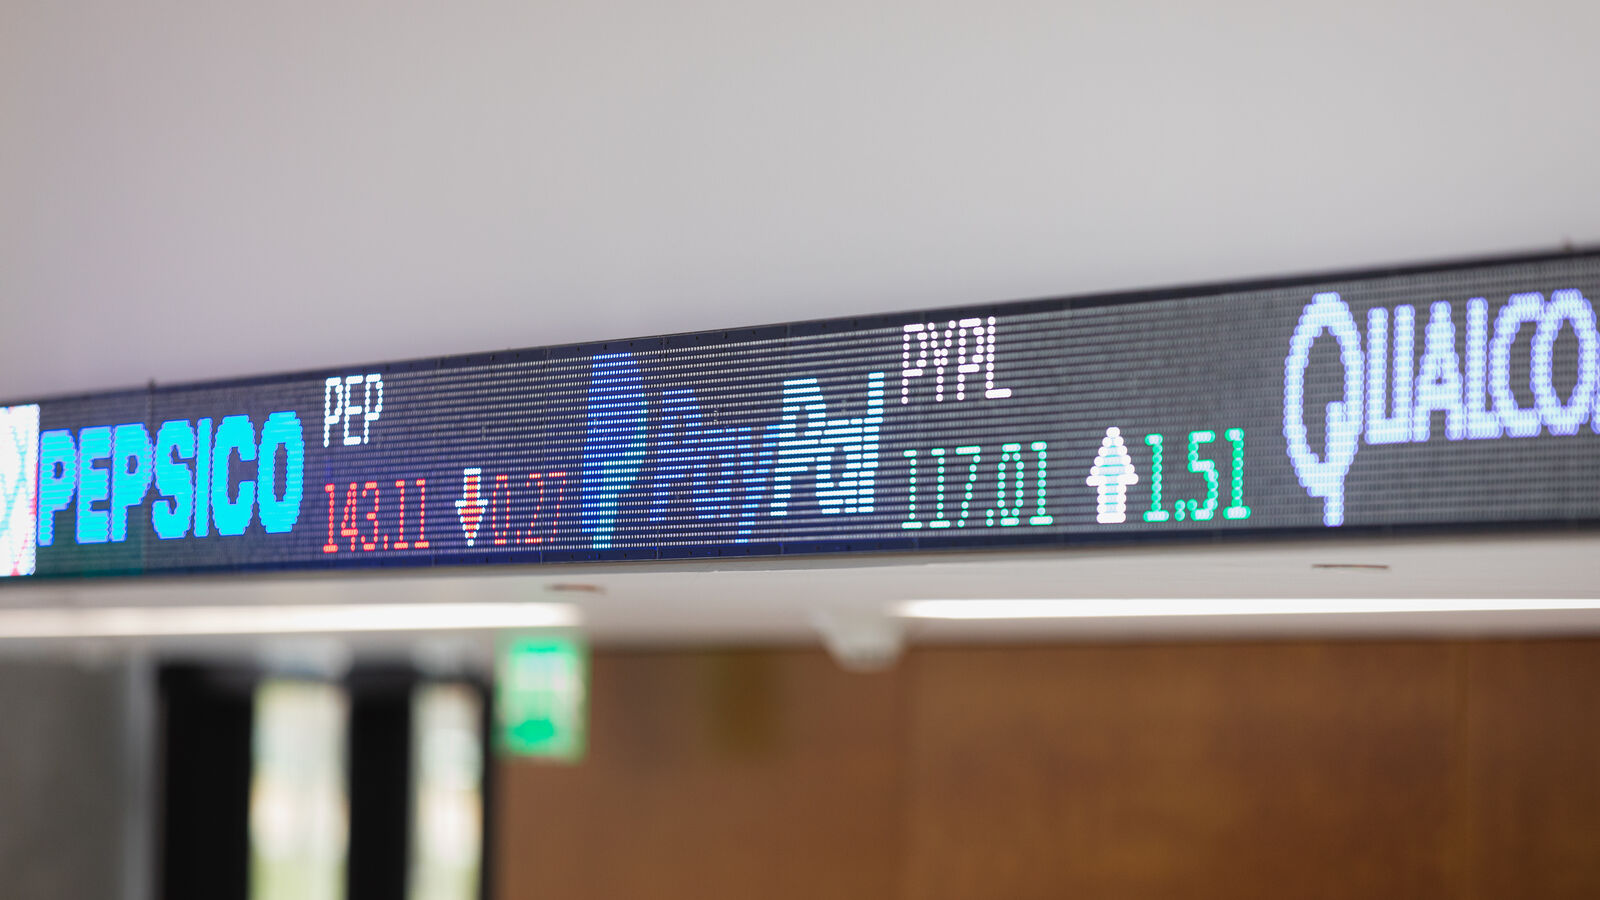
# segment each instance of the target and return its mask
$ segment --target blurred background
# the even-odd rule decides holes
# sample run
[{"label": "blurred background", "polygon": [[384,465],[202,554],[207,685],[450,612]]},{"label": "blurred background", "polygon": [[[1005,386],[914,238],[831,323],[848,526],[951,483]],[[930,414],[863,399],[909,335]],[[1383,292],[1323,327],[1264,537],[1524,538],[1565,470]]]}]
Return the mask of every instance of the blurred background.
[{"label": "blurred background", "polygon": [[[1600,243],[1600,122],[1590,97],[1600,6],[1571,0],[1287,4],[878,2],[282,3],[265,6],[8,0],[0,15],[0,396],[21,397],[932,306],[1360,267]],[[492,595],[575,604],[583,627],[362,638],[0,642],[0,895],[11,898],[1059,897],[1591,897],[1600,895],[1600,632],[1593,615],[1394,615],[1274,621],[912,625],[867,660],[839,653],[839,626],[815,601],[850,610],[912,585],[1020,594],[1051,584],[1179,597],[1594,597],[1599,543],[1585,534],[1079,552],[1060,556],[646,571],[86,584],[0,591],[0,604],[82,605],[460,600]]]}]

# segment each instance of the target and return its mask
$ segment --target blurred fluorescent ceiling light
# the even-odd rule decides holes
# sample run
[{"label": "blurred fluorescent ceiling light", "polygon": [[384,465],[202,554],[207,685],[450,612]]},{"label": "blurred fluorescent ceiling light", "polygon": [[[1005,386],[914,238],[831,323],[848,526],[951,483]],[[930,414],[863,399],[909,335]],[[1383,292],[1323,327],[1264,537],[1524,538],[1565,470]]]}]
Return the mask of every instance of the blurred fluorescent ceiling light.
[{"label": "blurred fluorescent ceiling light", "polygon": [[908,601],[897,605],[894,612],[901,617],[924,619],[1016,619],[1276,615],[1477,612],[1600,609],[1600,599],[1328,599],[1139,599],[935,599]]},{"label": "blurred fluorescent ceiling light", "polygon": [[34,638],[150,637],[257,634],[379,632],[561,627],[576,626],[580,620],[577,608],[569,604],[529,602],[473,603],[438,603],[241,606],[118,607],[61,609],[45,608],[0,610],[0,640]]}]

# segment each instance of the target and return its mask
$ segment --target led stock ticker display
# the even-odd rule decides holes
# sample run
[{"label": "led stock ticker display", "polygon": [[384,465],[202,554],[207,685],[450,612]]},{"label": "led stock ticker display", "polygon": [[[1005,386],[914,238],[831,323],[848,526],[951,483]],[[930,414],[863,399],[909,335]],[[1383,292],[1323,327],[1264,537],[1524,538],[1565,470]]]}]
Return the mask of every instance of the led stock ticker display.
[{"label": "led stock ticker display", "polygon": [[7,574],[44,576],[360,566],[506,563],[931,549],[1266,532],[1600,520],[1600,342],[1593,301],[1600,296],[1600,254],[1588,253],[1103,297],[1039,301],[357,367],[335,371],[84,396],[0,407],[0,546]]}]

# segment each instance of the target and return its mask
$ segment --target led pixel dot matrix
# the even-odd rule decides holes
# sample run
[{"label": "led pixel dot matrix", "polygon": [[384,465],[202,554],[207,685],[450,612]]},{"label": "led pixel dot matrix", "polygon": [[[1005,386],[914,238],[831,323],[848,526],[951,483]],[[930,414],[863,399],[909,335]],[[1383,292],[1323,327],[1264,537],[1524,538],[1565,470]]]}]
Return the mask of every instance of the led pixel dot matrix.
[{"label": "led pixel dot matrix", "polygon": [[1045,300],[461,357],[15,403],[0,408],[0,533],[10,577],[632,560],[997,547],[1390,528],[1600,522],[1600,340],[1593,301],[1600,296],[1600,253],[1583,252],[1121,295]]}]

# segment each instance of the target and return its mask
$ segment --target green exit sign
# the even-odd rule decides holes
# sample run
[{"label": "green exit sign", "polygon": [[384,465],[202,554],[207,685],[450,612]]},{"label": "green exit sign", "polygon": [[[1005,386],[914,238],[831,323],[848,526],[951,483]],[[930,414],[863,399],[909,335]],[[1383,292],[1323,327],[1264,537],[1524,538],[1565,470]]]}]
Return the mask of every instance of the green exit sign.
[{"label": "green exit sign", "polygon": [[579,760],[584,753],[588,676],[587,650],[580,641],[567,637],[521,637],[503,639],[498,647],[495,692],[496,720],[496,745],[504,754],[567,761]]}]

